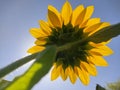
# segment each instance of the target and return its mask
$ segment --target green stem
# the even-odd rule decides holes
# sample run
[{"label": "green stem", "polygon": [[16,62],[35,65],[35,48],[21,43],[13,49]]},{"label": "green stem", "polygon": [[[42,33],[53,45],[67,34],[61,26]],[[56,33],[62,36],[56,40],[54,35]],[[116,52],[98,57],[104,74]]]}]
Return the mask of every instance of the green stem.
[{"label": "green stem", "polygon": [[85,42],[87,39],[87,37],[85,38],[84,39],[72,42],[66,44],[58,47],[57,49],[58,53],[60,51],[66,50],[77,44],[79,44]]},{"label": "green stem", "polygon": [[[39,52],[34,54],[33,54],[25,57],[16,61],[9,65],[1,69],[0,70],[0,78],[4,77],[5,76],[14,70],[27,63],[35,58],[37,57],[35,56],[39,55],[37,54],[41,52]],[[71,48],[72,46],[77,44],[80,43],[84,42],[86,39],[82,39],[84,40],[79,40],[74,42],[68,43],[64,45],[60,46],[57,48],[57,52],[65,50]]]},{"label": "green stem", "polygon": [[[120,35],[120,23],[110,26],[104,28],[98,31],[92,35],[81,40],[76,41],[74,42],[68,43],[64,45],[57,47],[57,52],[62,51],[68,49],[77,44],[80,44],[87,40],[92,41],[96,43],[99,43],[104,41],[104,42],[109,40],[114,37]],[[35,58],[37,57],[35,56],[37,56],[39,52],[34,54],[33,54],[25,57],[16,61],[9,65],[1,69],[0,70],[0,78],[1,78],[8,74],[14,70],[27,63]]]},{"label": "green stem", "polygon": [[37,53],[30,55],[16,61],[11,64],[10,64],[7,66],[1,69],[0,70],[0,78],[4,77],[5,76],[14,70],[27,63],[35,58],[37,58],[35,57],[39,54]]}]

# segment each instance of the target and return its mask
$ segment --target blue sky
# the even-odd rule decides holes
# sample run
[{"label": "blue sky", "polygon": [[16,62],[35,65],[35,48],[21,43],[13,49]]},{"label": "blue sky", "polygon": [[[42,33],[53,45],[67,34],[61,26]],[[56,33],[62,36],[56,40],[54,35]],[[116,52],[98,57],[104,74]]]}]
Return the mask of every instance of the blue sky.
[{"label": "blue sky", "polygon": [[[38,20],[43,19],[41,20],[46,20],[47,8],[48,5],[50,4],[54,6],[59,10],[61,9],[62,5],[65,1],[66,0],[0,0],[0,59],[1,57],[0,64],[0,68],[1,68],[11,63],[16,60],[21,58],[27,55],[27,49],[32,46],[35,39],[30,35],[29,30],[30,28],[35,27],[39,27],[38,22]],[[40,83],[39,83],[31,90],[39,90],[37,89],[46,90],[91,90],[95,90],[96,83],[97,84],[101,84],[99,85],[105,86],[107,83],[117,81],[120,77],[120,73],[118,69],[120,69],[120,59],[119,61],[120,55],[120,46],[119,48],[120,42],[120,36],[115,38],[114,38],[110,44],[108,46],[112,48],[115,53],[112,55],[104,58],[108,61],[109,65],[108,67],[97,67],[98,71],[98,76],[94,77],[91,77],[91,81],[89,85],[85,87],[78,79],[77,81],[74,85],[70,83],[69,79],[65,82],[61,80],[61,78],[58,79],[54,81],[50,81],[50,73],[43,78]],[[95,9],[94,14],[93,12],[93,17],[100,17],[101,21],[105,21],[109,22],[113,24],[120,22],[120,0],[68,0],[74,8],[79,4],[83,4],[84,6],[93,5],[94,5]],[[16,76],[21,74],[22,73],[29,67],[30,63],[29,63],[9,74],[6,78],[6,79],[11,80]]]}]

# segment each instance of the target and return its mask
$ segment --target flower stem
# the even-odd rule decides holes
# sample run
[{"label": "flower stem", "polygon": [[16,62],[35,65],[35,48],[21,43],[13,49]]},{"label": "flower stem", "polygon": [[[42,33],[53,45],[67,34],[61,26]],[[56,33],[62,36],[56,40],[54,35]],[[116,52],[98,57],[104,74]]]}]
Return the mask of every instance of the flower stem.
[{"label": "flower stem", "polygon": [[5,76],[14,70],[27,63],[35,58],[37,57],[35,56],[37,56],[39,52],[34,54],[33,54],[25,57],[16,61],[5,67],[1,69],[0,70],[0,78],[4,77]]},{"label": "flower stem", "polygon": [[[39,52],[34,54],[33,54],[25,57],[16,61],[1,69],[0,70],[0,78],[4,77],[5,76],[16,69],[23,65],[27,63],[35,58],[37,57],[35,56],[39,55],[37,54],[41,52]],[[64,45],[57,47],[57,52],[62,51],[68,49],[77,44],[80,43],[84,42],[86,39],[87,38],[80,40],[74,42],[68,43]]]},{"label": "flower stem", "polygon": [[58,47],[57,50],[58,52],[61,51],[68,49],[77,44],[80,44],[86,41],[88,38],[87,37],[85,38],[84,39],[72,42],[66,44]]}]

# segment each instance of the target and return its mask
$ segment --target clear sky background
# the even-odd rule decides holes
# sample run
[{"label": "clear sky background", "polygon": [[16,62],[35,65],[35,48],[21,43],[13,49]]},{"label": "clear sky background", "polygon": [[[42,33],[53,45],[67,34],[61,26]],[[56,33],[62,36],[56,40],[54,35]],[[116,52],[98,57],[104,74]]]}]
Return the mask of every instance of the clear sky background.
[{"label": "clear sky background", "polygon": [[[30,35],[29,30],[30,28],[35,27],[39,27],[38,22],[38,20],[43,19],[41,20],[46,20],[47,8],[48,5],[50,4],[54,6],[59,10],[60,10],[65,0],[0,0],[0,68],[1,68],[11,63],[16,60],[28,55],[26,51],[29,48],[34,45],[33,44],[35,39]],[[94,77],[89,77],[91,78],[91,82],[88,86],[84,86],[81,82],[82,81],[77,80],[76,84],[74,84],[74,85],[70,83],[69,79],[65,82],[60,78],[54,81],[50,81],[50,73],[43,78],[40,83],[39,83],[31,90],[95,90],[96,83],[97,84],[99,84],[105,87],[107,83],[114,82],[120,79],[120,70],[119,72],[120,66],[120,36],[115,38],[114,38],[111,43],[110,42],[108,46],[112,48],[114,52],[114,54],[104,58],[108,61],[109,65],[108,67],[97,67],[98,72],[98,76]],[[113,24],[120,22],[120,0],[68,0],[74,8],[78,5],[80,4],[84,4],[84,6],[93,5],[94,5],[95,9],[93,16],[94,17],[100,17],[101,21],[105,21],[109,22]],[[12,80],[15,76],[19,75],[25,71],[30,65],[30,63],[29,63],[9,74],[5,79]]]}]

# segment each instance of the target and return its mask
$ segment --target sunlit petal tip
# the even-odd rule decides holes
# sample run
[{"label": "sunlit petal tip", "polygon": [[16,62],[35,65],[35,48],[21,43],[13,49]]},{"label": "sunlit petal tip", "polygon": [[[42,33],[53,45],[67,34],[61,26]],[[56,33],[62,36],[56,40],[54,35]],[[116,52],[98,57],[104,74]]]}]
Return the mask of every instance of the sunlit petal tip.
[{"label": "sunlit petal tip", "polygon": [[48,42],[45,40],[36,40],[35,43],[37,45],[44,45]]},{"label": "sunlit petal tip", "polygon": [[86,87],[87,86],[89,85],[89,82],[83,83]]},{"label": "sunlit petal tip", "polygon": [[44,20],[39,20],[39,22],[38,20],[39,24]]},{"label": "sunlit petal tip", "polygon": [[61,11],[61,15],[64,23],[64,25],[66,25],[70,22],[72,13],[72,8],[71,4],[67,1],[66,1],[63,6]]},{"label": "sunlit petal tip", "polygon": [[113,40],[111,39],[109,40],[101,43],[105,45],[111,42]]},{"label": "sunlit petal tip", "polygon": [[113,50],[111,49],[107,46],[103,45],[104,46],[100,46],[96,48],[91,49],[90,52],[94,54],[92,55],[97,55],[98,53],[98,56],[108,56],[112,54],[113,54]]},{"label": "sunlit petal tip", "polygon": [[100,56],[92,55],[94,56],[89,57],[89,59],[88,60],[92,63],[97,66],[108,66],[108,64],[106,60]]},{"label": "sunlit petal tip", "polygon": [[45,50],[45,47],[41,46],[34,46],[30,48],[30,50],[29,48],[27,52],[30,53],[35,53]]},{"label": "sunlit petal tip", "polygon": [[94,11],[94,6],[92,5],[87,7],[89,8],[89,9],[93,11]]},{"label": "sunlit petal tip", "polygon": [[62,80],[66,81],[65,80],[67,79],[67,75],[65,73],[64,68],[63,70],[62,66],[61,64],[60,70],[60,74],[62,78]]},{"label": "sunlit petal tip", "polygon": [[74,77],[70,77],[70,80],[72,84],[75,84],[77,79],[76,75],[71,75]]},{"label": "sunlit petal tip", "polygon": [[110,65],[107,63],[103,65],[105,66],[105,67]]},{"label": "sunlit petal tip", "polygon": [[54,67],[51,73],[51,79],[52,81],[58,78],[59,77],[59,73],[57,72],[59,72],[57,67]]},{"label": "sunlit petal tip", "polygon": [[60,14],[56,8],[55,8],[51,5],[49,5],[48,8],[48,18],[50,19],[48,19],[53,26],[56,27],[62,27],[62,23]]},{"label": "sunlit petal tip", "polygon": [[49,27],[54,27],[50,20],[49,19],[47,14],[47,19]]},{"label": "sunlit petal tip", "polygon": [[97,71],[95,66],[93,64],[84,62],[81,62],[82,66],[83,64],[84,70],[86,70],[90,75],[95,76],[97,75]]},{"label": "sunlit petal tip", "polygon": [[40,36],[40,32],[39,28],[31,28],[29,31],[33,37],[38,38]]},{"label": "sunlit petal tip", "polygon": [[73,26],[76,26],[80,24],[82,19],[81,17],[83,17],[82,14],[81,14],[84,9],[84,6],[82,5],[78,5],[80,6],[77,6],[74,10],[72,14],[72,18],[71,22]]},{"label": "sunlit petal tip", "polygon": [[103,61],[105,62],[103,63],[99,66],[105,67],[109,66],[108,62],[107,61]]},{"label": "sunlit petal tip", "polygon": [[86,8],[86,16],[88,13],[89,17],[90,18],[94,11],[94,6],[92,5],[88,6]]},{"label": "sunlit petal tip", "polygon": [[92,18],[90,19],[86,22],[84,26],[88,26],[86,27],[91,26],[95,24],[100,23],[100,18]]},{"label": "sunlit petal tip", "polygon": [[51,33],[51,29],[48,24],[48,23],[42,20],[39,21],[40,25],[40,26],[44,33],[46,33],[48,35],[52,34]]},{"label": "sunlit petal tip", "polygon": [[89,79],[85,81],[82,81],[81,79],[81,81],[83,85],[88,86],[90,82],[90,79]]},{"label": "sunlit petal tip", "polygon": [[39,21],[40,26],[44,25],[48,27],[49,27],[49,26],[48,22],[47,22],[43,20],[39,20],[38,23]]},{"label": "sunlit petal tip", "polygon": [[94,11],[94,6],[92,5],[88,6],[87,5],[86,9],[88,12],[86,13],[91,15]]},{"label": "sunlit petal tip", "polygon": [[39,22],[41,28],[42,23],[46,22],[42,20],[37,21]]},{"label": "sunlit petal tip", "polygon": [[76,20],[80,19],[77,17],[80,17],[81,12],[84,10],[84,5],[80,5],[78,6],[73,10],[71,23],[72,23],[73,26],[75,26],[79,23],[76,23]]},{"label": "sunlit petal tip", "polygon": [[108,22],[99,22],[101,23],[97,23],[93,25],[89,26],[88,27],[84,29],[84,33],[89,33],[89,35],[87,36],[89,36],[98,31],[105,27],[109,26],[111,24]]},{"label": "sunlit petal tip", "polygon": [[70,67],[69,73],[69,77],[72,84],[76,84],[75,83],[77,79],[77,76],[72,67]]},{"label": "sunlit petal tip", "polygon": [[79,26],[80,26],[89,19],[91,18],[89,17],[91,17],[94,10],[94,6],[89,6],[85,8],[81,14],[81,17],[82,15],[83,19],[81,19],[81,22]]},{"label": "sunlit petal tip", "polygon": [[77,10],[77,7],[80,11],[80,9],[84,9],[84,5],[82,4],[80,4],[80,5],[76,7]]},{"label": "sunlit petal tip", "polygon": [[108,22],[101,22],[101,27],[98,29],[106,28],[104,27],[110,26],[110,23]]},{"label": "sunlit petal tip", "polygon": [[63,81],[65,81],[67,78],[68,77],[64,74],[61,75]]},{"label": "sunlit petal tip", "polygon": [[80,68],[77,67],[78,76],[81,81],[84,85],[88,85],[90,81],[89,74],[86,70],[85,71],[81,65]]},{"label": "sunlit petal tip", "polygon": [[82,11],[78,16],[76,22],[75,20],[75,25],[79,25],[79,27],[84,27],[82,26],[89,18],[90,20],[90,16],[91,17],[94,10],[94,6],[89,6],[83,10]]},{"label": "sunlit petal tip", "polygon": [[45,25],[45,21],[41,20],[39,20],[40,28],[43,30],[45,28],[44,23]]},{"label": "sunlit petal tip", "polygon": [[56,8],[54,6],[50,5],[48,5],[48,10],[56,12],[58,12]]},{"label": "sunlit petal tip", "polygon": [[106,56],[112,55],[110,54],[114,54],[114,51],[108,47],[109,49],[110,50],[108,55]]},{"label": "sunlit petal tip", "polygon": [[72,10],[72,7],[69,1],[67,0],[66,1],[63,6],[62,8],[68,8],[68,10]]},{"label": "sunlit petal tip", "polygon": [[70,79],[72,84],[75,84],[76,82],[76,80],[72,80]]}]

